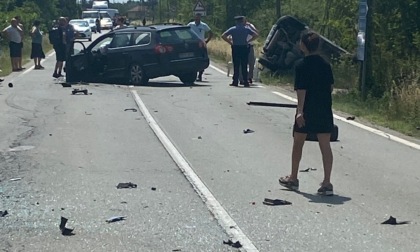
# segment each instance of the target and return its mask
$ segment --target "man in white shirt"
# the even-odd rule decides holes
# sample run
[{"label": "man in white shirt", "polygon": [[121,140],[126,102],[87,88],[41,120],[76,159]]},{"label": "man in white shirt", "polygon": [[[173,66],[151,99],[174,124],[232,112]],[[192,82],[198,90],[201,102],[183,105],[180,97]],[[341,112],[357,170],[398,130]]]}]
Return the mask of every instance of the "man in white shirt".
[{"label": "man in white shirt", "polygon": [[[207,44],[212,38],[213,36],[213,34],[209,26],[205,23],[201,21],[201,14],[199,13],[198,12],[195,16],[195,20],[187,24],[191,27],[191,28],[198,36],[201,39]],[[202,77],[204,70],[203,70],[198,73],[197,81],[202,81]],[[206,32],[208,33],[208,37],[206,38],[205,36]]]},{"label": "man in white shirt", "polygon": [[[253,76],[256,59],[255,55],[254,46],[255,42],[253,41],[252,41],[247,45],[249,46],[248,63],[248,83],[251,84],[252,84],[253,80]],[[258,34],[258,31],[253,24],[246,20],[244,17],[245,27],[247,27],[253,31]],[[240,74],[240,83],[245,83],[243,79],[242,78],[242,74]],[[247,39],[249,41],[251,37],[250,34]]]},{"label": "man in white shirt", "polygon": [[9,45],[12,68],[14,72],[23,70],[19,67],[20,59],[22,56],[22,49],[21,42],[22,44],[23,31],[18,25],[18,21],[14,18],[11,19],[11,24],[2,31],[3,35],[9,40]]}]

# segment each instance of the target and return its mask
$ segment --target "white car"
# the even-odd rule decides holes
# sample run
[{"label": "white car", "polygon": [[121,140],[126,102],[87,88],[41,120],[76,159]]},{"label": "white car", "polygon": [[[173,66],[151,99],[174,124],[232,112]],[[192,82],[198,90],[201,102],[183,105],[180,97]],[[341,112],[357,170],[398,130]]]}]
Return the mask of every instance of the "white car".
[{"label": "white car", "polygon": [[101,28],[104,29],[112,29],[113,27],[113,23],[111,18],[102,18],[100,22],[101,24]]},{"label": "white car", "polygon": [[70,20],[69,24],[73,25],[73,26],[75,30],[76,39],[87,39],[90,41],[92,41],[92,33],[91,28],[88,22],[88,21],[81,19],[73,19],[75,20]]},{"label": "white car", "polygon": [[83,19],[86,20],[88,22],[92,32],[96,33],[97,32],[96,21],[94,18],[87,18]]}]

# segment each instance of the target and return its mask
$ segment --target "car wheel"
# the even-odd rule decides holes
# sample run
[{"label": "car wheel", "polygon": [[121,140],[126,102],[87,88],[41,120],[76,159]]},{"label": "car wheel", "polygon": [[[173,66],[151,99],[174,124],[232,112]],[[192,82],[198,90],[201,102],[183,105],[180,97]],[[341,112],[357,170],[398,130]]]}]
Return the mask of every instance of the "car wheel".
[{"label": "car wheel", "polygon": [[145,74],[142,68],[139,64],[132,64],[129,71],[129,82],[134,85],[147,85],[147,84],[149,80]]},{"label": "car wheel", "polygon": [[183,83],[189,85],[193,85],[197,77],[197,73],[195,72],[191,72],[193,73],[188,73],[180,75],[179,78]]}]

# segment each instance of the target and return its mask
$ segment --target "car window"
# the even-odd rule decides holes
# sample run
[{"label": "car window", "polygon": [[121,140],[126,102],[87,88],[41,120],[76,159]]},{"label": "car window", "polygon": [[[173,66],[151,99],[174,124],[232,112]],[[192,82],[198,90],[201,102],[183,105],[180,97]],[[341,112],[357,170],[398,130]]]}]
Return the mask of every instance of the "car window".
[{"label": "car window", "polygon": [[189,40],[194,38],[193,36],[194,34],[190,31],[192,30],[183,29],[181,30],[175,30],[175,32],[178,37],[179,38],[183,40]]},{"label": "car window", "polygon": [[133,34],[133,45],[146,45],[150,44],[151,40],[151,36],[150,32],[138,32]]},{"label": "car window", "polygon": [[161,31],[159,34],[159,42],[163,44],[179,43],[183,43],[186,40],[195,39],[196,37],[190,29],[180,29],[176,30],[171,30]]},{"label": "car window", "polygon": [[131,35],[130,33],[118,33],[117,35],[116,33],[111,43],[109,48],[116,48],[125,47],[130,45],[130,41]]},{"label": "car window", "polygon": [[107,37],[97,43],[91,50],[92,51],[98,51],[100,49],[106,48],[111,42],[113,38],[112,36],[108,37]]}]

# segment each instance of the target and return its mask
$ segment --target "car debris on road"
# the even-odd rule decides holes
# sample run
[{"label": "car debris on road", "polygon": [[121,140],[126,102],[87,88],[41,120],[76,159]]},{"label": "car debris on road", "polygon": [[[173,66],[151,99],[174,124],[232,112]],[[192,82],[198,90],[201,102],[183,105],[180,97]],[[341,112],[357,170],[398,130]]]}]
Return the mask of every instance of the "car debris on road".
[{"label": "car debris on road", "polygon": [[137,188],[137,184],[136,184],[129,182],[127,183],[120,183],[117,185],[117,189],[130,188]]},{"label": "car debris on road", "polygon": [[114,216],[106,220],[107,223],[109,223],[121,221],[125,220],[127,218],[124,216]]}]

